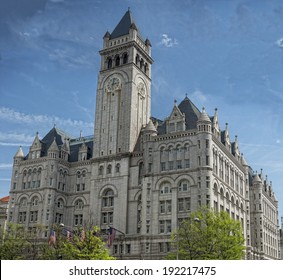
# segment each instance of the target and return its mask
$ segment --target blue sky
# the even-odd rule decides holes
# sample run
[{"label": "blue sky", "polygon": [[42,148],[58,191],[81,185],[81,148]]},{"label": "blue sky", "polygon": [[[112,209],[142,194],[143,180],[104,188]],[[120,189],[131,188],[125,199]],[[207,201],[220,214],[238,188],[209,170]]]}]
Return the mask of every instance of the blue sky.
[{"label": "blue sky", "polygon": [[7,195],[9,191],[13,157],[20,145],[23,145],[25,155],[37,131],[42,138],[54,125],[74,136],[79,136],[81,129],[84,136],[93,134],[96,85],[100,62],[98,51],[102,48],[102,39],[106,31],[112,31],[129,7],[144,38],[150,38],[154,62],[152,70],[152,115],[159,118],[164,118],[169,115],[175,99],[180,103],[186,94],[200,109],[204,106],[209,115],[214,115],[214,108],[218,108],[221,129],[225,129],[225,122],[229,124],[230,137],[232,141],[238,135],[240,150],[254,170],[263,169],[264,176],[268,175],[280,204],[280,215],[283,215],[283,179],[283,128],[283,4],[282,0],[178,0],[111,0],[0,0],[0,197]]}]

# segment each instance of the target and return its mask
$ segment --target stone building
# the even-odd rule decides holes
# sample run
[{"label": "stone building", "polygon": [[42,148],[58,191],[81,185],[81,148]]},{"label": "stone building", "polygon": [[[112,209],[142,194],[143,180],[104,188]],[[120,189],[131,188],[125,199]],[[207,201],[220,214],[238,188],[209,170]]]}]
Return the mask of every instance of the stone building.
[{"label": "stone building", "polygon": [[164,121],[151,115],[151,67],[153,62],[150,41],[143,39],[133,19],[131,12],[127,11],[112,33],[106,32],[103,39],[103,47],[100,52],[101,64],[97,87],[94,137],[84,137],[74,138],[57,128],[53,128],[41,139],[36,135],[28,154],[24,155],[21,146],[15,156],[10,195],[9,220],[24,225],[31,230],[38,223],[46,226],[46,238],[53,223],[62,223],[71,228],[92,224],[99,225],[102,231],[107,232],[108,228],[112,227],[118,230],[111,250],[114,256],[131,259],[162,259],[170,249],[170,234],[189,213],[205,206],[228,212],[233,219],[240,220],[243,227],[247,249],[247,259],[278,259],[278,207],[271,185],[265,180],[252,172],[239,149],[237,136],[232,142],[229,133],[228,124],[221,130],[217,109],[211,117],[206,113],[205,109],[199,110],[187,96],[180,104],[174,103],[171,113]]}]

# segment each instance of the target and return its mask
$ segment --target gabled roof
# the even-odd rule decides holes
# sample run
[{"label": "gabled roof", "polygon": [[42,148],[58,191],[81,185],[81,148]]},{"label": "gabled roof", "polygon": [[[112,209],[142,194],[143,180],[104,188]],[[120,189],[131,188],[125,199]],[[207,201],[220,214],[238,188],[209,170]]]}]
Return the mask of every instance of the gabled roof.
[{"label": "gabled roof", "polygon": [[[130,10],[128,10],[122,18],[111,34],[110,37],[110,39],[118,38],[119,37],[129,34],[129,30],[131,27],[137,30],[139,29],[137,28]],[[141,38],[140,34],[139,35]]]},{"label": "gabled roof", "polygon": [[197,122],[199,118],[201,113],[199,110],[192,102],[188,97],[184,97],[186,98],[179,104],[178,108],[179,108],[181,112],[185,114],[185,118],[186,128],[188,130],[197,128]]}]

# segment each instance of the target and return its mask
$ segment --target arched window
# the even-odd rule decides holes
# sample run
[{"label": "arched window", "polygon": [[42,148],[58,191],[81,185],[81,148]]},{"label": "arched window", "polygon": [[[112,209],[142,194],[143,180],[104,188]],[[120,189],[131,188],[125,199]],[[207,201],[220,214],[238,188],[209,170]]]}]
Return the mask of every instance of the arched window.
[{"label": "arched window", "polygon": [[180,182],[179,185],[178,190],[179,188],[179,192],[188,192],[189,190],[189,182],[186,180],[184,180]]},{"label": "arched window", "polygon": [[107,64],[108,69],[112,68],[112,60],[113,59],[109,58]]},{"label": "arched window", "polygon": [[124,53],[123,58],[123,64],[126,64],[128,61],[128,54],[126,53]]},{"label": "arched window", "polygon": [[115,60],[115,66],[119,66],[120,64],[120,58],[118,55]]},{"label": "arched window", "polygon": [[61,209],[63,209],[64,205],[63,199],[59,198],[57,202],[57,207]]},{"label": "arched window", "polygon": [[160,190],[160,194],[167,194],[172,193],[172,191],[171,186],[169,182],[165,182],[161,184]]},{"label": "arched window", "polygon": [[114,194],[113,190],[109,189],[107,190],[106,190],[103,196],[102,205],[103,208],[108,207],[113,207],[114,205]]},{"label": "arched window", "polygon": [[27,199],[26,198],[22,198],[19,203],[20,207],[24,207],[27,206]]},{"label": "arched window", "polygon": [[120,172],[120,165],[118,162],[115,167],[115,172],[118,173]]},{"label": "arched window", "polygon": [[140,68],[142,69],[144,64],[144,60],[142,58],[140,61]]},{"label": "arched window", "polygon": [[33,206],[37,206],[38,204],[38,200],[39,202],[38,197],[33,197],[31,201],[31,205]]},{"label": "arched window", "polygon": [[107,167],[107,174],[111,174],[112,172],[112,166],[110,163]]},{"label": "arched window", "polygon": [[103,175],[103,166],[101,166],[103,165],[99,166],[98,175]]},{"label": "arched window", "polygon": [[140,59],[138,54],[136,57],[136,62],[135,60],[136,64],[137,66],[138,64]]},{"label": "arched window", "polygon": [[144,65],[144,72],[147,73],[147,68],[148,64],[146,62]]},{"label": "arched window", "polygon": [[75,209],[78,210],[82,210],[84,206],[84,202],[80,199],[77,199],[75,202]]},{"label": "arched window", "polygon": [[101,224],[106,225],[114,224],[113,223],[113,217],[114,211],[113,213],[114,207],[114,193],[112,189],[107,189],[104,193],[102,199],[102,203]]}]

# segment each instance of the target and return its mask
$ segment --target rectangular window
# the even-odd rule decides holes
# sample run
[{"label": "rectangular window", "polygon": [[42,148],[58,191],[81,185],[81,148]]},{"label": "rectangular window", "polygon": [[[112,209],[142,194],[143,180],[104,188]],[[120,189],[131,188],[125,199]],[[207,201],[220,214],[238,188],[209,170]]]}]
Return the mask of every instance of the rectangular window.
[{"label": "rectangular window", "polygon": [[83,215],[81,214],[76,214],[78,215],[74,215],[74,226],[82,226],[83,224]]},{"label": "rectangular window", "polygon": [[169,161],[169,170],[173,170],[173,161]]},{"label": "rectangular window", "polygon": [[80,184],[76,184],[76,191],[80,191]]},{"label": "rectangular window", "polygon": [[160,213],[163,214],[165,213],[165,201],[160,201]]},{"label": "rectangular window", "polygon": [[190,168],[190,161],[191,160],[187,159],[185,161],[185,168]]},{"label": "rectangular window", "polygon": [[182,169],[182,161],[181,160],[177,160],[177,169]]},{"label": "rectangular window", "polygon": [[30,214],[30,222],[37,222],[38,216],[38,211],[31,211]]},{"label": "rectangular window", "polygon": [[161,162],[161,171],[165,171],[166,169],[166,163],[165,162]]}]

